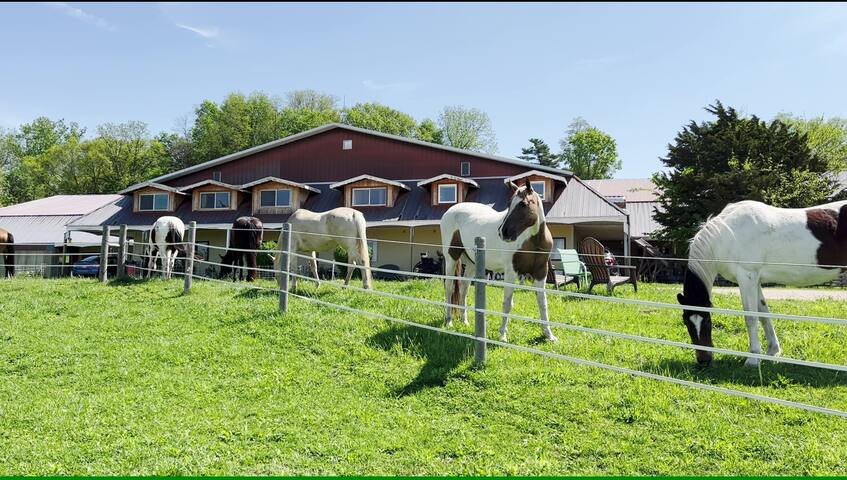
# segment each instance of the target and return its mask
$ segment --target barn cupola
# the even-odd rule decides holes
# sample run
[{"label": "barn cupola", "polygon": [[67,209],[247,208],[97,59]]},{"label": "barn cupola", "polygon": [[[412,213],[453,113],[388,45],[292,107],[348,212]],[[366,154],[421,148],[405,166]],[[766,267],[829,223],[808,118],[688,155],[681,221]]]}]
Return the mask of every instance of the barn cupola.
[{"label": "barn cupola", "polygon": [[252,214],[285,214],[290,213],[300,208],[310,194],[320,194],[320,190],[308,185],[270,176],[242,185],[240,188],[251,191],[252,207]]},{"label": "barn cupola", "polygon": [[145,182],[130,187],[118,193],[125,195],[133,194],[133,212],[173,212],[187,195],[174,187],[152,182]]},{"label": "barn cupola", "polygon": [[229,184],[214,180],[206,180],[186,186],[182,187],[178,191],[185,193],[190,193],[192,196],[192,211],[207,211],[236,210],[247,191],[238,186]]},{"label": "barn cupola", "polygon": [[443,174],[418,182],[418,186],[424,188],[428,188],[430,192],[431,205],[449,205],[462,202],[464,201],[470,188],[479,188],[478,183],[472,179],[460,177],[448,174]]},{"label": "barn cupola", "polygon": [[344,197],[344,206],[355,208],[380,207],[393,207],[398,195],[403,191],[411,190],[408,186],[402,183],[369,175],[361,175],[356,177],[332,184],[330,188],[343,191]]},{"label": "barn cupola", "polygon": [[527,172],[504,179],[504,184],[514,183],[518,185],[529,182],[533,190],[538,193],[544,203],[552,203],[555,199],[564,189],[567,185],[568,180],[564,177],[549,173],[536,170],[532,170]]}]

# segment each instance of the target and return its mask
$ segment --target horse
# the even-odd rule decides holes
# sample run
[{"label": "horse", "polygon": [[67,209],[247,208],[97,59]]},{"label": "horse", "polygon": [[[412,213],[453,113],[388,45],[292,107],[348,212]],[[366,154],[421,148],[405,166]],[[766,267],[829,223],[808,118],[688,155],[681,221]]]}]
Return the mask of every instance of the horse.
[{"label": "horse", "polygon": [[[847,264],[847,200],[806,208],[778,208],[754,201],[743,201],[727,205],[717,216],[709,218],[701,227],[690,243],[689,258],[683,284],[683,292],[677,295],[678,302],[683,306],[712,307],[712,287],[717,274],[738,284],[744,311],[766,313],[770,310],[761,290],[761,283],[775,283],[793,286],[807,286],[820,284],[838,278],[842,271],[838,266]],[[683,322],[694,345],[713,347],[711,313],[685,309],[683,313]],[[761,354],[757,318],[761,322],[768,342],[767,355],[780,356],[782,351],[771,319],[745,315],[750,353]],[[697,349],[694,354],[698,363],[704,366],[711,364],[712,352]],[[749,358],[744,362],[747,367],[759,366],[760,359]]]},{"label": "horse", "polygon": [[10,277],[14,276],[15,270],[15,259],[14,255],[15,251],[14,244],[14,237],[12,233],[4,229],[0,229],[0,251],[4,256],[5,276]]},{"label": "horse", "polygon": [[[540,289],[536,295],[540,314],[542,334],[550,342],[558,340],[549,328],[546,292],[544,292],[549,259],[553,243],[551,232],[547,226],[541,198],[532,188],[529,182],[520,187],[509,181],[512,194],[509,206],[505,211],[499,212],[486,205],[470,202],[457,203],[447,210],[441,220],[440,227],[443,251],[449,253],[444,258],[446,275],[468,277],[473,270],[467,266],[474,264],[474,237],[484,237],[486,241],[486,269],[504,274],[504,282],[516,283],[520,274],[531,278],[535,287]],[[447,303],[465,306],[470,280],[455,281],[447,278],[445,285]],[[504,290],[503,310],[506,315],[511,311],[514,287],[508,285]],[[508,316],[503,316],[499,332],[501,341],[507,341]],[[451,328],[453,307],[447,306],[446,311],[446,325]],[[460,309],[462,322],[467,325],[467,309]]]},{"label": "horse", "polygon": [[[246,281],[251,282],[255,280],[257,264],[257,252],[260,248],[263,240],[263,223],[256,217],[244,216],[236,219],[232,225],[232,232],[227,251],[221,259],[221,264],[219,278],[227,277],[232,271],[232,266],[241,267],[245,262],[248,268]],[[239,279],[243,278],[243,271],[239,268]],[[247,253],[238,250],[253,250]],[[235,276],[233,271],[233,281]]]},{"label": "horse", "polygon": [[163,278],[170,279],[176,258],[179,252],[185,252],[185,248],[182,244],[185,231],[185,227],[183,222],[179,218],[171,216],[163,216],[156,220],[151,228],[149,237],[151,245],[148,249],[148,266],[147,277],[149,278],[156,269],[157,261],[160,256],[162,258]]},{"label": "horse", "polygon": [[[359,265],[362,271],[363,288],[372,289],[372,279],[366,234],[366,222],[362,213],[352,208],[340,207],[322,213],[318,213],[300,208],[292,214],[288,220],[291,225],[291,248],[294,252],[311,255],[311,271],[319,284],[316,252],[334,251],[337,246],[343,247],[348,253],[348,263]],[[349,285],[354,269],[348,267],[344,285]],[[292,288],[296,288],[297,277],[292,277]],[[296,256],[292,263],[296,265]],[[280,234],[280,243],[283,235]]]}]

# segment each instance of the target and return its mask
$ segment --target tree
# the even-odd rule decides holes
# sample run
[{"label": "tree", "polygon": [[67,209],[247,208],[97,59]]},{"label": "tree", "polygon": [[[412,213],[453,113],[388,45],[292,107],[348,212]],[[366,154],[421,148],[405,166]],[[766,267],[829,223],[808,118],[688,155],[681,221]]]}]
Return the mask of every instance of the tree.
[{"label": "tree", "polygon": [[325,110],[321,111],[308,109],[300,109],[284,108],[279,117],[280,134],[280,138],[292,135],[327,124],[340,122],[340,115],[338,111],[334,110]]},{"label": "tree", "polygon": [[367,129],[389,134],[407,137],[413,137],[416,131],[417,123],[414,118],[404,113],[381,104],[375,103],[359,103],[352,107],[345,110],[344,123],[353,126]]},{"label": "tree", "polygon": [[333,111],[338,111],[338,99],[336,96],[319,92],[309,89],[303,90],[295,90],[287,93],[286,96],[285,108],[296,109],[311,110],[320,112]]},{"label": "tree", "polygon": [[[100,178],[96,185],[82,188],[96,193],[120,191],[128,186],[165,173],[170,165],[171,161],[163,144],[150,136],[146,123],[137,121],[132,121],[119,124],[106,123],[97,128],[98,136],[86,145],[88,164],[93,169],[98,169]],[[93,170],[88,170],[93,177],[98,173]],[[86,193],[80,190],[72,193]]]},{"label": "tree", "polygon": [[518,158],[529,162],[551,167],[557,167],[561,156],[552,154],[549,147],[542,139],[534,138],[530,138],[529,141],[532,146],[528,147],[522,148],[522,155],[518,156]]},{"label": "tree", "polygon": [[805,207],[825,202],[833,192],[833,182],[827,174],[827,161],[810,149],[805,137],[779,120],[766,123],[755,116],[743,117],[733,108],[726,108],[719,101],[705,109],[716,119],[698,124],[692,121],[677,134],[674,143],[669,145],[667,157],[661,159],[667,170],[654,174],[653,179],[661,193],[659,198],[662,208],[654,212],[654,218],[663,226],[657,234],[663,239],[686,245],[707,218],[718,213],[729,203],[744,200],[756,200],[780,207]]},{"label": "tree", "polygon": [[497,148],[496,138],[488,115],[480,110],[461,106],[448,106],[443,109],[438,118],[438,126],[442,134],[443,144],[457,148],[495,154]]},{"label": "tree", "polygon": [[443,144],[443,134],[436,123],[430,119],[423,119],[417,127],[415,134],[415,138],[419,140],[431,143],[439,144]]},{"label": "tree", "polygon": [[808,119],[785,113],[777,115],[776,119],[784,123],[797,132],[806,136],[806,141],[813,153],[823,158],[827,163],[830,170],[838,172],[847,170],[847,119],[836,117],[826,119],[822,116]]},{"label": "tree", "polygon": [[561,158],[565,168],[581,179],[600,179],[611,178],[617,170],[621,169],[621,161],[618,157],[615,140],[608,134],[590,125],[581,118],[577,117],[570,125],[566,137],[559,142],[562,149]]}]

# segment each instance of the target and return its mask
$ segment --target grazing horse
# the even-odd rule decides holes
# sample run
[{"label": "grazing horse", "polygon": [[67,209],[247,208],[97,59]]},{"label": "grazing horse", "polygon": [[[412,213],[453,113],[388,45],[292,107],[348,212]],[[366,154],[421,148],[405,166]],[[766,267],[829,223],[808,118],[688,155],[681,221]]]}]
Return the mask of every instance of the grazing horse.
[{"label": "grazing horse", "polygon": [[14,276],[15,270],[15,259],[14,254],[15,250],[14,245],[14,237],[11,232],[0,228],[0,254],[4,255],[5,276],[10,277]]},{"label": "grazing horse", "polygon": [[[263,240],[263,225],[259,218],[244,216],[236,219],[232,226],[229,248],[221,259],[221,264],[219,278],[227,277],[233,270],[232,266],[240,267],[245,263],[248,268],[246,281],[251,282],[255,280],[257,264],[257,252],[260,248]],[[239,268],[238,278],[242,280],[243,270]],[[250,252],[244,252],[239,250],[254,250]],[[233,281],[236,276],[233,271]]]},{"label": "grazing horse", "polygon": [[[711,292],[714,280],[718,274],[739,286],[744,311],[765,313],[769,311],[761,287],[761,283],[776,283],[794,286],[807,286],[819,284],[836,279],[843,271],[836,266],[847,265],[847,200],[813,207],[798,209],[776,208],[756,201],[743,201],[727,205],[720,214],[706,221],[691,241],[688,265],[683,286],[683,293],[677,295],[679,303],[688,306],[712,307]],[[710,312],[683,310],[683,321],[694,345],[712,347],[712,324]],[[745,317],[751,353],[761,354],[757,320],[761,321],[768,343],[767,354],[773,356],[781,355],[780,344],[770,318],[761,318],[751,315]],[[708,365],[712,359],[712,352],[695,350],[696,360],[702,365]],[[758,366],[759,359],[747,358],[745,366]]]},{"label": "grazing horse", "polygon": [[157,261],[160,256],[162,258],[163,278],[167,279],[171,278],[174,265],[178,252],[184,252],[185,250],[182,244],[185,230],[184,224],[179,218],[171,216],[163,216],[156,220],[151,228],[149,238],[152,245],[148,250],[149,259],[147,275],[148,279],[156,269]]},{"label": "grazing horse", "polygon": [[[359,265],[362,271],[363,287],[370,290],[372,283],[372,279],[366,234],[366,222],[362,213],[354,209],[345,207],[340,207],[322,213],[318,213],[300,208],[292,214],[288,221],[291,225],[291,247],[294,252],[311,255],[311,269],[315,279],[319,281],[316,252],[334,251],[337,246],[342,246],[348,253],[348,263]],[[345,281],[345,285],[349,284],[354,268],[348,267]],[[297,277],[292,277],[292,288],[296,288]],[[296,265],[297,257],[293,257],[292,264]]]},{"label": "grazing horse", "polygon": [[[537,193],[533,191],[529,182],[520,187],[510,182],[512,196],[507,210],[499,212],[486,205],[471,202],[459,203],[449,208],[442,218],[440,226],[443,250],[449,254],[444,257],[446,275],[469,277],[474,270],[467,265],[474,263],[474,237],[484,237],[486,241],[485,269],[504,274],[504,282],[516,283],[519,275],[526,275],[532,278],[534,286],[541,289],[537,294],[543,336],[550,341],[557,340],[548,324],[547,298],[544,291],[552,242],[552,236],[546,224],[542,201]],[[455,281],[447,279],[445,283],[447,303],[465,306],[470,280]],[[504,287],[504,299],[503,310],[507,315],[512,308],[513,286]],[[503,317],[500,328],[500,341],[507,341],[508,317]],[[446,307],[446,323],[448,327],[452,325],[453,307]],[[467,324],[467,310],[461,309],[462,322]]]}]

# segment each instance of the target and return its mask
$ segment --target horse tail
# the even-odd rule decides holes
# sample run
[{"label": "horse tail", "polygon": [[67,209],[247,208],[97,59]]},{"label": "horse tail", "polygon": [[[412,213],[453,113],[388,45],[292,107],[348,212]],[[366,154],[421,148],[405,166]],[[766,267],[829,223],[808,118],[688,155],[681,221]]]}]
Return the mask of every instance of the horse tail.
[{"label": "horse tail", "polygon": [[[454,280],[450,303],[453,305],[459,305],[460,299],[460,280]],[[455,264],[454,272],[444,272],[448,275],[452,275],[456,277],[462,277],[462,263],[460,258]]]},{"label": "horse tail", "polygon": [[6,271],[6,276],[14,276],[15,272],[15,254],[14,237],[11,232],[7,232],[7,237],[6,254],[4,258],[5,267]]},{"label": "horse tail", "polygon": [[847,237],[847,204],[841,206],[838,217],[836,229],[836,240],[839,242],[843,242]]},{"label": "horse tail", "polygon": [[370,265],[369,251],[366,239],[366,221],[364,215],[357,211],[354,214],[354,222],[356,225],[356,247],[362,264],[363,282],[365,288],[370,288],[372,284],[372,275]]}]

